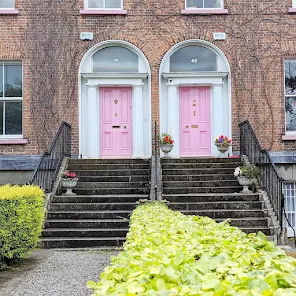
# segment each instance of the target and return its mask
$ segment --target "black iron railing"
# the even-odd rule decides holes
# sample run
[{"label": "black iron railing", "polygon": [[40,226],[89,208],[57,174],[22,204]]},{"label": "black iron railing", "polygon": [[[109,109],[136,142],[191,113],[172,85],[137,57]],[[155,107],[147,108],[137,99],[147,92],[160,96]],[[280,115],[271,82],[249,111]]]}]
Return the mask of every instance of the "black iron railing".
[{"label": "black iron railing", "polygon": [[154,129],[154,150],[155,164],[154,168],[155,180],[155,199],[157,199],[158,189],[158,150],[157,146],[158,142],[157,131],[157,123],[155,120]]},{"label": "black iron railing", "polygon": [[40,160],[29,182],[30,184],[34,184],[39,186],[47,193],[51,191],[55,180],[64,157],[71,157],[71,127],[67,122],[62,122],[61,126],[57,132],[48,152],[44,152],[41,156]]},{"label": "black iron railing", "polygon": [[279,176],[276,168],[272,160],[268,151],[262,148],[249,122],[245,121],[239,124],[240,130],[240,151],[241,155],[246,155],[251,163],[257,166],[260,170],[260,176],[262,189],[266,191],[270,197],[273,208],[275,213],[282,228],[282,209],[283,205],[282,182],[283,180]]}]

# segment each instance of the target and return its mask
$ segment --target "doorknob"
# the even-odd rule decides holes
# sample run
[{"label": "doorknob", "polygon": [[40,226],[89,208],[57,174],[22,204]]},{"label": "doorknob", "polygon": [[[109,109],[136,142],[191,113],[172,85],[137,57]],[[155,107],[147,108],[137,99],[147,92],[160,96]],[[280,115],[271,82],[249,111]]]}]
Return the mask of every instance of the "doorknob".
[{"label": "doorknob", "polygon": [[186,125],[186,128],[188,128],[188,125]]},{"label": "doorknob", "polygon": [[124,126],[124,130],[125,129],[128,127]]}]

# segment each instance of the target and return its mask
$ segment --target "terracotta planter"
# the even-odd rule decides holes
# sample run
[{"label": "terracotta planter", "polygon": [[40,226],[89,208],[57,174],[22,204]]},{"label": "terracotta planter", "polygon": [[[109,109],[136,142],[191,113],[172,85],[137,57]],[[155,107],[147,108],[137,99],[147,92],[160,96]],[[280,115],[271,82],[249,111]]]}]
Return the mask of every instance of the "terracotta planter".
[{"label": "terracotta planter", "polygon": [[175,145],[169,144],[160,144],[160,149],[161,147],[162,152],[164,152],[164,156],[167,157],[168,157],[168,153],[171,152],[174,146]]},{"label": "terracotta planter", "polygon": [[253,180],[244,176],[239,176],[237,177],[239,184],[243,186],[243,191],[242,189],[241,193],[252,193],[248,188],[251,184],[252,186]]},{"label": "terracotta planter", "polygon": [[66,188],[67,190],[65,194],[66,195],[76,195],[76,194],[72,192],[72,189],[76,187],[77,186],[78,178],[61,178],[61,181],[62,187]]},{"label": "terracotta planter", "polygon": [[222,145],[219,143],[215,143],[215,144],[217,148],[217,150],[221,153],[216,157],[219,158],[228,158],[228,155],[226,153],[229,149],[230,145],[227,147],[223,145]]}]

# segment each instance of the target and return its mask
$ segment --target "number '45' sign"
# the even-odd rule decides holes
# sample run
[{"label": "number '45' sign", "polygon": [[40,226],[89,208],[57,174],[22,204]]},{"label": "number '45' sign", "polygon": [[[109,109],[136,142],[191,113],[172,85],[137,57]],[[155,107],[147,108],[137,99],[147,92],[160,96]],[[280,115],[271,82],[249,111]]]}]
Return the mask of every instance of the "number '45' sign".
[{"label": "number '45' sign", "polygon": [[192,58],[194,59],[191,59],[191,63],[197,64],[196,63],[199,61],[195,58]]}]

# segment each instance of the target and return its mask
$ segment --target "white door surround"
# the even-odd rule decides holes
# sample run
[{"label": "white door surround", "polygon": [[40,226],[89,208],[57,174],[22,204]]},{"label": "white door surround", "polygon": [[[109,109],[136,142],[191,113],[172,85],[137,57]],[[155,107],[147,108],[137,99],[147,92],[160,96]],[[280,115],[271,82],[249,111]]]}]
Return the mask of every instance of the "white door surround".
[{"label": "white door surround", "polygon": [[[100,139],[99,134],[100,130],[99,109],[99,87],[132,87],[132,106],[133,154],[132,158],[150,158],[152,154],[151,125],[151,115],[150,68],[148,62],[142,53],[134,46],[127,42],[121,41],[107,41],[99,44],[90,49],[81,62],[79,76],[79,154],[84,158],[100,158]],[[92,55],[101,49],[110,46],[118,46],[125,47],[137,53],[139,57],[139,73],[92,73]]]},{"label": "white door surround", "polygon": [[[160,69],[160,118],[160,133],[166,132],[170,133],[175,141],[175,144],[170,156],[176,158],[180,158],[180,138],[179,93],[179,88],[185,86],[209,86],[211,91],[210,98],[211,128],[211,146],[212,156],[217,156],[217,150],[214,141],[216,137],[222,134],[226,135],[231,138],[232,134],[231,129],[231,101],[230,74],[229,65],[223,53],[213,45],[208,42],[200,40],[188,40],[174,46],[164,57]],[[208,72],[169,72],[170,56],[179,49],[188,45],[200,45],[209,48],[217,54],[218,60],[218,71]]]}]

